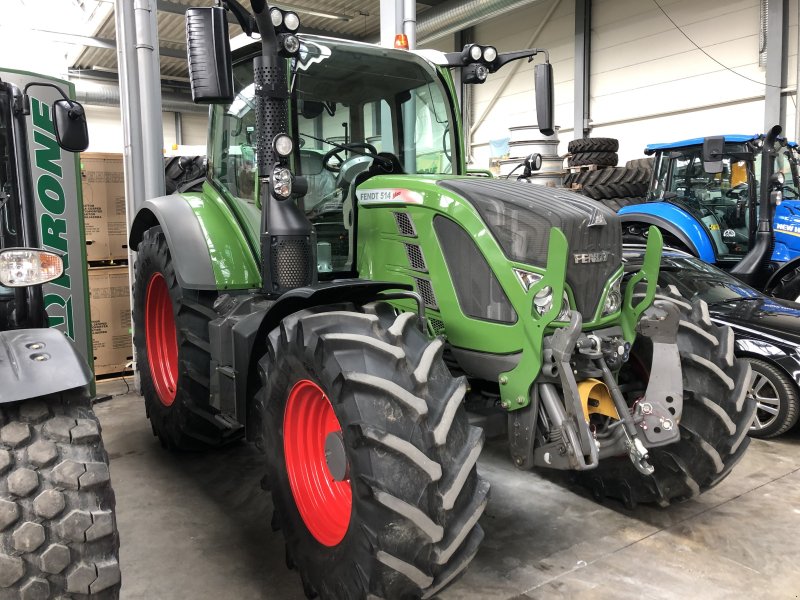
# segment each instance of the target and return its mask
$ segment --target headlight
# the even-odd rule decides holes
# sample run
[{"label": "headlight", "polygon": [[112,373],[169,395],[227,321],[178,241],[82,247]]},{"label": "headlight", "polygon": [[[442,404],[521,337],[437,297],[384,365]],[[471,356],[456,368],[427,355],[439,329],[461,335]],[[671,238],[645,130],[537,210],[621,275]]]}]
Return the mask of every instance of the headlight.
[{"label": "headlight", "polygon": [[530,289],[532,285],[533,285],[542,279],[542,275],[528,271],[520,269],[514,268],[513,270],[518,279],[523,287],[526,291]]},{"label": "headlight", "polygon": [[277,8],[272,8],[270,11],[270,16],[273,27],[279,27],[283,22],[283,14],[281,10]]},{"label": "headlight", "polygon": [[615,313],[620,310],[622,303],[622,298],[620,289],[621,285],[622,277],[620,276],[612,283],[607,294],[602,314],[602,316],[607,316]]},{"label": "headlight", "polygon": [[[534,296],[533,303],[539,315],[542,315],[551,309],[553,298],[553,291],[550,286],[546,286]],[[521,284],[526,291],[542,279],[542,275],[521,269],[514,268],[513,270]],[[571,317],[569,299],[565,290],[563,296],[562,308],[555,321],[569,321]]]},{"label": "headlight", "polygon": [[275,151],[282,157],[286,157],[290,155],[293,149],[293,142],[292,138],[285,134],[280,134],[275,137],[273,144]]},{"label": "headlight", "polygon": [[290,170],[282,167],[276,167],[273,171],[273,175],[272,179],[274,194],[280,199],[286,199],[291,195],[292,189],[292,175]]},{"label": "headlight", "polygon": [[42,284],[57,279],[63,274],[64,266],[60,256],[51,252],[35,249],[23,249],[22,248],[0,250],[0,284],[9,287],[23,287]]},{"label": "headlight", "polygon": [[471,59],[475,61],[480,60],[482,55],[482,51],[481,47],[477,45],[473,45],[469,50],[469,54]]},{"label": "headlight", "polygon": [[293,12],[287,12],[284,16],[284,24],[288,30],[294,32],[299,28],[300,23],[299,18],[297,14]]},{"label": "headlight", "polygon": [[491,46],[487,46],[483,51],[483,59],[487,62],[493,62],[497,57],[497,52],[495,48]]}]

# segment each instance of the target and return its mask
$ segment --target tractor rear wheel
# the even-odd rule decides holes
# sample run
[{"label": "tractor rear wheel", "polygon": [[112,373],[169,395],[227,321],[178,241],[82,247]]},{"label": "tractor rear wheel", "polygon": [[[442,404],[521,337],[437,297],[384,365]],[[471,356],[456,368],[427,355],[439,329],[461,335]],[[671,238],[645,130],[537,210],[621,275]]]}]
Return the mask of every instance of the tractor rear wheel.
[{"label": "tractor rear wheel", "polygon": [[[754,416],[755,402],[749,396],[751,370],[748,361],[734,358],[734,337],[730,327],[718,327],[712,324],[706,304],[702,300],[687,301],[673,288],[659,291],[655,299],[675,304],[681,313],[677,344],[680,353],[684,392],[679,441],[649,450],[650,464],[656,468],[652,475],[646,476],[638,472],[626,456],[603,459],[596,469],[581,474],[580,481],[591,489],[596,498],[611,497],[621,500],[627,505],[655,502],[663,506],[693,497],[718,484],[741,458],[750,441],[747,435]],[[646,388],[652,350],[650,339],[639,336],[631,351],[631,359],[619,375],[620,382],[631,386],[641,382],[641,394]]]},{"label": "tractor rear wheel", "polygon": [[225,427],[225,422],[217,418],[208,405],[209,393],[210,357],[208,323],[216,316],[212,308],[216,293],[181,288],[177,280],[168,245],[160,227],[154,227],[145,232],[137,251],[133,297],[134,339],[146,411],[154,433],[165,447],[172,449],[194,450],[222,444],[237,433]]},{"label": "tractor rear wheel", "polygon": [[92,410],[88,392],[81,388],[1,406],[0,411],[0,537],[0,598],[59,598],[113,600],[119,597],[120,571],[118,559],[119,543],[115,517],[115,499],[110,480],[108,457],[102,443],[99,423]]},{"label": "tractor rear wheel", "polygon": [[335,599],[374,597],[389,598],[430,598],[462,573],[476,553],[484,533],[477,523],[488,500],[489,484],[478,476],[475,465],[483,444],[483,431],[469,425],[463,405],[465,379],[453,379],[441,358],[442,339],[429,340],[417,327],[417,317],[409,313],[396,314],[387,304],[365,306],[365,313],[351,305],[320,307],[293,314],[271,333],[268,353],[259,361],[262,384],[257,400],[262,416],[261,436],[255,442],[266,450],[267,478],[276,512],[274,523],[283,530],[287,546],[287,563],[299,570],[307,596]]}]

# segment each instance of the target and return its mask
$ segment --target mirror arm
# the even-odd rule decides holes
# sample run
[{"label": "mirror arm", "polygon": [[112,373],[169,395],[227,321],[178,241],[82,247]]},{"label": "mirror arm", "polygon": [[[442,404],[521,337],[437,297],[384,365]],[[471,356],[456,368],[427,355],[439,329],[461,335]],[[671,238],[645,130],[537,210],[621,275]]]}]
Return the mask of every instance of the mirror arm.
[{"label": "mirror arm", "polygon": [[23,87],[22,102],[22,107],[14,107],[17,111],[21,110],[22,114],[26,116],[30,115],[30,99],[26,91],[31,87],[49,87],[57,90],[64,100],[69,102],[71,110],[73,110],[76,103],[66,95],[64,91],[58,86],[54,84],[42,82],[30,82]]},{"label": "mirror arm", "polygon": [[253,33],[258,31],[256,22],[252,14],[248,11],[236,0],[222,0],[221,4],[224,8],[232,13],[244,32],[248,37],[252,37]]},{"label": "mirror arm", "polygon": [[262,47],[262,56],[266,57],[276,55],[278,51],[278,45],[277,36],[270,20],[269,11],[270,7],[265,0],[251,0],[251,4],[255,17],[256,29],[259,33],[261,37]]},{"label": "mirror arm", "polygon": [[534,48],[533,49],[504,53],[500,54],[489,66],[490,74],[495,72],[510,62],[524,58],[528,58],[529,62],[533,60],[533,57],[540,53],[544,53],[545,57],[545,62],[549,64],[549,53],[546,49]]}]

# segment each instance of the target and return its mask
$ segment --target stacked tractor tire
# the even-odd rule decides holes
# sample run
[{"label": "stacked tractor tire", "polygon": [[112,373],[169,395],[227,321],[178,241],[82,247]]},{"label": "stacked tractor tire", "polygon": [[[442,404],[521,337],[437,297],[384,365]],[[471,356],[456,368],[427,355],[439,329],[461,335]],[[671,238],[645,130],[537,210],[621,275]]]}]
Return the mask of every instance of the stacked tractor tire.
[{"label": "stacked tractor tire", "polygon": [[647,158],[628,161],[625,167],[618,167],[618,140],[613,138],[586,138],[570,141],[568,148],[569,152],[568,165],[570,173],[564,178],[564,186],[598,201],[615,211],[625,206],[644,201],[652,170],[652,159]]}]

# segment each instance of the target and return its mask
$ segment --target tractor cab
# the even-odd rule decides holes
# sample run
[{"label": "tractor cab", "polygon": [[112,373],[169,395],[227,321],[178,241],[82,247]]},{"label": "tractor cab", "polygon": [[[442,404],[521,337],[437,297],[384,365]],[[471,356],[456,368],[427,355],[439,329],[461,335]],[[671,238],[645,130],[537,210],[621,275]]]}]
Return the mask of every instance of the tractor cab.
[{"label": "tractor cab", "polygon": [[[463,155],[456,141],[456,115],[446,81],[423,57],[411,52],[393,51],[358,43],[313,36],[301,36],[300,51],[293,68],[294,83],[289,101],[290,127],[296,142],[288,161],[295,177],[305,179],[306,191],[296,202],[316,231],[319,278],[325,279],[354,271],[355,222],[354,205],[356,187],[376,174],[447,175],[464,173]],[[229,105],[217,104],[212,109],[210,149],[210,177],[246,212],[260,208],[256,174],[256,121],[253,55],[260,50],[253,44],[237,55],[233,69],[235,99]]]},{"label": "tractor cab", "polygon": [[705,138],[697,138],[670,143],[648,145],[644,153],[654,156],[654,168],[646,203],[620,209],[627,242],[653,224],[661,228],[669,244],[689,251],[707,262],[718,265],[757,287],[765,289],[785,275],[781,268],[800,256],[800,182],[797,169],[797,145],[773,131],[762,135],[729,135]]},{"label": "tractor cab", "polygon": [[[648,201],[666,201],[682,208],[694,216],[701,223],[712,242],[717,261],[722,265],[731,267],[750,251],[754,239],[755,229],[753,225],[757,222],[761,189],[760,182],[763,136],[726,135],[724,139],[723,153],[719,160],[721,166],[718,172],[707,172],[704,167],[702,138],[668,144],[654,144],[647,147],[646,154],[655,154],[654,178],[647,197]],[[792,174],[790,161],[796,161],[796,143],[785,144],[775,157],[775,172],[783,173],[786,182],[783,186],[783,202],[793,203],[778,206],[775,217],[796,211],[794,204],[800,197],[797,190],[798,183]],[[776,252],[785,253],[787,248],[776,248]],[[789,247],[800,246],[790,241]]]}]

